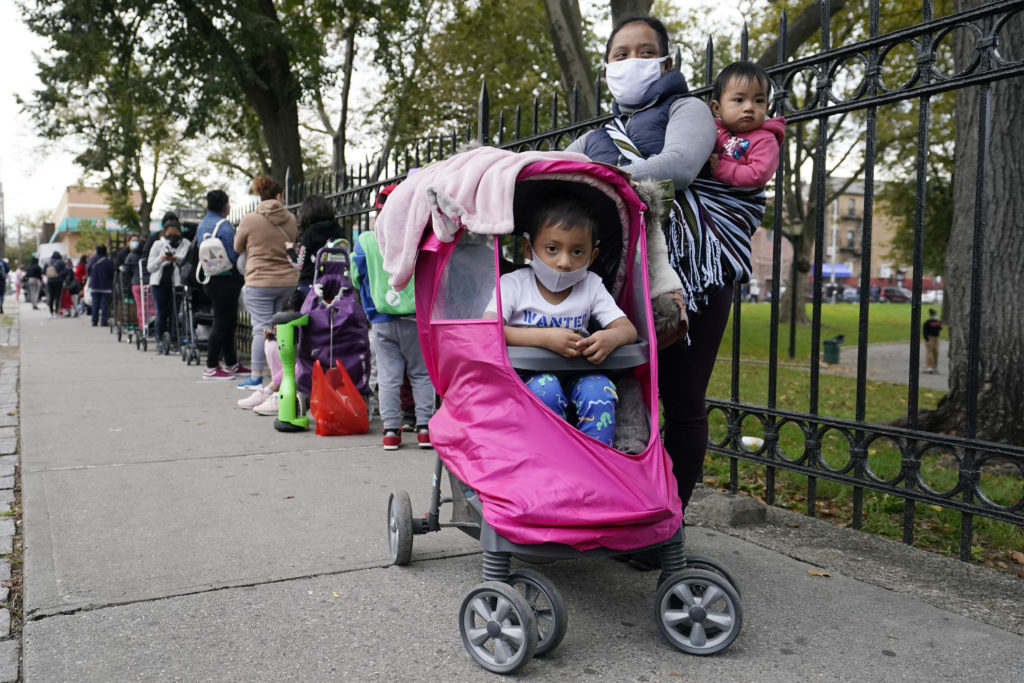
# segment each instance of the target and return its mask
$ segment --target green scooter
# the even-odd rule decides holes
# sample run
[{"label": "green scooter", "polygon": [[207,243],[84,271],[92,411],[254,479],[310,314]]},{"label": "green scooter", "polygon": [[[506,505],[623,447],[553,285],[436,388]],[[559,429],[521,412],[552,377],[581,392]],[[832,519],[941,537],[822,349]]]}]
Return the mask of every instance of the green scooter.
[{"label": "green scooter", "polygon": [[273,316],[272,321],[275,325],[277,342],[282,364],[282,379],[278,394],[278,416],[274,423],[274,429],[283,432],[297,432],[309,430],[309,417],[303,413],[299,405],[295,375],[295,363],[297,355],[297,328],[309,324],[309,315],[296,312],[279,312]]}]

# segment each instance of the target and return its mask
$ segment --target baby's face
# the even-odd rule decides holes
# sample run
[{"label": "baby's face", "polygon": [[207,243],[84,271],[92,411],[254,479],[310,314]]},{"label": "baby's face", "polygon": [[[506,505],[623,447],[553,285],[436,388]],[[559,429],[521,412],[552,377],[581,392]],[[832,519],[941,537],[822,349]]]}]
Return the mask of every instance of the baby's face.
[{"label": "baby's face", "polygon": [[568,272],[587,267],[599,251],[594,247],[590,232],[585,226],[574,226],[568,229],[550,223],[545,223],[533,240],[531,246],[534,258],[538,258],[551,268],[564,272]]},{"label": "baby's face", "polygon": [[712,111],[733,134],[747,133],[760,127],[766,119],[768,102],[767,85],[756,79],[731,78],[722,92],[720,100],[712,100],[711,105]]}]

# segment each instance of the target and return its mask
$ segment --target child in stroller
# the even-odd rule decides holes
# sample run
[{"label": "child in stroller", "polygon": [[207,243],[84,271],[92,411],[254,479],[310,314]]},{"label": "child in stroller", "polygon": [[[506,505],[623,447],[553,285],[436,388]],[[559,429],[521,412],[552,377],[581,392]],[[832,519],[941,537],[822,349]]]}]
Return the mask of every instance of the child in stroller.
[{"label": "child in stroller", "polygon": [[[598,254],[596,239],[598,226],[582,200],[570,196],[557,198],[535,211],[525,232],[527,252],[531,259],[529,269],[520,269],[502,276],[500,282],[505,341],[507,345],[545,348],[565,358],[584,357],[595,365],[602,363],[614,349],[637,340],[636,329],[615,302],[599,277],[587,269]],[[561,382],[571,382],[571,396],[578,430],[607,445],[613,445],[615,430],[616,387],[606,375],[595,372],[583,373],[525,373],[524,384],[551,410],[565,419],[568,400]],[[497,313],[496,298],[486,307],[485,318]],[[603,328],[592,333],[588,332],[591,317]]]},{"label": "child in stroller", "polygon": [[[662,570],[655,602],[655,620],[670,643],[683,651],[705,655],[723,650],[736,638],[743,620],[738,594],[727,571],[712,561],[684,554],[681,505],[669,458],[657,436],[657,364],[642,203],[623,174],[578,155],[554,152],[519,154],[482,147],[423,170],[394,191],[378,218],[377,231],[392,286],[401,287],[415,275],[418,332],[432,380],[444,401],[430,422],[431,440],[437,452],[429,510],[424,517],[414,518],[408,493],[393,491],[388,502],[388,543],[394,564],[410,562],[413,536],[453,525],[481,540],[485,582],[471,589],[460,607],[459,624],[466,651],[484,668],[501,674],[517,671],[535,655],[551,652],[564,637],[568,615],[558,591],[539,571],[512,568],[512,559],[541,560],[610,556],[649,548],[659,550]],[[531,211],[558,195],[576,196],[594,211],[601,247],[591,267],[635,329],[638,341],[617,347],[596,367],[585,357],[563,357],[540,348],[507,345],[503,321],[485,314],[501,273],[508,269],[503,249]],[[629,454],[581,433],[552,412],[522,383],[518,371],[610,371],[635,388],[634,399],[618,403],[643,406],[643,449]],[[440,522],[440,504],[452,504],[452,523]],[[445,467],[450,472],[450,492],[442,498],[441,487]],[[502,286],[494,310],[502,309]],[[463,484],[474,492],[467,499]]]}]

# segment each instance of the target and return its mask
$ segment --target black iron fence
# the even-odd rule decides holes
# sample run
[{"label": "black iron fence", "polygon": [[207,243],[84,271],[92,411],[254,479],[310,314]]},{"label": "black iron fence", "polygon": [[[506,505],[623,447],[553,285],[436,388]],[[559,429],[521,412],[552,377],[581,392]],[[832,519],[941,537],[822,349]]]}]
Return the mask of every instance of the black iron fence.
[{"label": "black iron fence", "polygon": [[[751,463],[763,479],[763,494],[768,504],[776,504],[778,471],[784,470],[806,475],[806,514],[816,515],[819,479],[851,486],[850,524],[859,529],[863,523],[865,490],[889,494],[903,501],[903,541],[914,542],[916,502],[961,512],[960,556],[969,558],[975,515],[1024,526],[1024,447],[922,431],[915,421],[919,406],[919,338],[923,268],[924,211],[915,212],[914,252],[905,428],[866,420],[870,385],[867,372],[872,262],[880,256],[873,251],[878,134],[880,110],[892,106],[914,109],[918,112],[916,182],[922,198],[927,181],[931,98],[966,88],[978,88],[983,111],[989,106],[988,84],[1005,79],[1019,79],[1024,73],[1024,61],[1006,61],[998,51],[1024,24],[1024,0],[995,2],[935,20],[929,0],[924,3],[921,23],[879,35],[879,0],[870,0],[864,40],[832,48],[827,2],[821,2],[822,50],[812,56],[786,61],[787,25],[783,16],[779,36],[779,65],[768,70],[776,86],[771,100],[775,114],[786,116],[790,124],[817,123],[815,173],[803,190],[815,211],[810,352],[803,366],[808,374],[807,409],[794,411],[779,395],[780,370],[781,285],[789,275],[782,267],[787,191],[785,162],[779,165],[770,216],[772,258],[769,345],[765,402],[757,405],[740,399],[747,365],[741,357],[741,308],[738,290],[734,307],[730,395],[708,399],[709,418],[715,423],[708,449],[730,460],[729,487],[736,492]],[[821,393],[831,380],[820,373],[822,338],[822,266],[824,259],[829,122],[855,114],[861,140],[863,195],[859,289],[858,346],[852,419],[821,415]],[[611,115],[600,111],[585,119],[574,96],[567,102],[534,100],[533,112],[491,113],[485,86],[480,93],[478,122],[460,132],[421,139],[379,161],[346,174],[344,180],[368,179],[359,186],[338,190],[339,178],[317,179],[286,189],[288,205],[294,209],[309,194],[323,193],[334,203],[340,223],[350,232],[368,227],[374,198],[381,186],[401,180],[406,171],[452,155],[463,142],[474,140],[516,151],[562,149],[583,133],[606,122]],[[974,55],[967,68],[951,75],[943,70],[951,63],[954,37],[961,30],[972,34]],[[1010,493],[997,496],[986,490],[984,479],[992,471],[1011,481]],[[969,329],[967,363],[977,368],[979,330],[976,318]],[[703,86],[693,92],[707,98],[716,67],[709,41]],[[972,311],[980,311],[980,282],[972,283]],[[970,373],[968,392],[976,395],[979,389],[977,372]],[[745,31],[738,57],[747,58]],[[594,85],[598,102],[603,101],[600,80]],[[975,233],[981,240],[985,226],[979,222]],[[895,452],[897,464],[883,460]],[[891,82],[893,72],[901,75],[897,84]],[[523,118],[532,118],[524,133]]]}]

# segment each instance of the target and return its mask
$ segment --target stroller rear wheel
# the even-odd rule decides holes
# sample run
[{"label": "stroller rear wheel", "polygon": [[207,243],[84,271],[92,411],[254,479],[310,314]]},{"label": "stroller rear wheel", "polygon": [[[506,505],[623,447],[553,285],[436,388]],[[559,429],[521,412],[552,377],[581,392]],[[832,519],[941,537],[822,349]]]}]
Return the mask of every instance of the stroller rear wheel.
[{"label": "stroller rear wheel", "polygon": [[568,612],[565,602],[557,588],[541,573],[531,569],[525,568],[511,572],[505,581],[522,594],[533,609],[537,620],[538,640],[534,657],[542,657],[559,645],[566,633],[568,618]]},{"label": "stroller rear wheel", "polygon": [[663,582],[658,591],[655,606],[655,618],[661,631],[673,646],[687,653],[697,655],[711,655],[726,649],[737,636],[742,626],[742,610],[739,598],[732,586],[721,575],[697,569],[686,569],[671,576]]},{"label": "stroller rear wheel", "polygon": [[464,645],[471,656],[484,668],[495,673],[513,673],[523,667],[532,657],[537,646],[537,623],[534,610],[520,592],[505,583],[488,581],[476,586],[465,598],[460,609],[460,631]]},{"label": "stroller rear wheel", "polygon": [[387,531],[389,554],[392,565],[403,566],[410,563],[413,540],[413,525],[411,501],[409,495],[406,491],[397,491],[390,494],[388,504],[388,524]]}]

